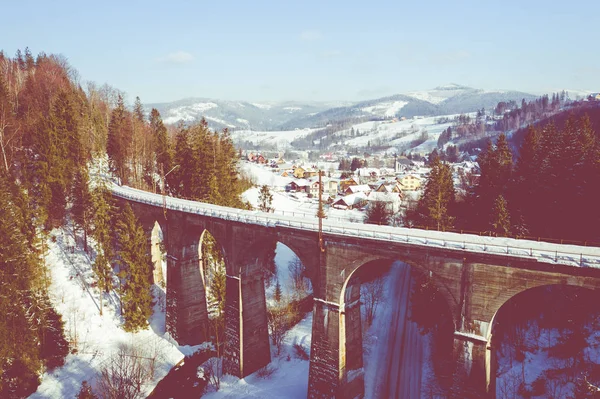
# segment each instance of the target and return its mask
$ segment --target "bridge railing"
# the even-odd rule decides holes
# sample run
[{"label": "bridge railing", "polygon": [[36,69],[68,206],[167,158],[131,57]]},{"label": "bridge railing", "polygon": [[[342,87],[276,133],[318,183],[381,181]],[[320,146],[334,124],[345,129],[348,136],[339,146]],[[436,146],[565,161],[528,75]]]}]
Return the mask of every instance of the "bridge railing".
[{"label": "bridge railing", "polygon": [[[549,263],[586,267],[600,268],[600,248],[504,238],[406,228],[402,227],[381,226],[325,219],[323,223],[323,232],[333,235],[384,241],[407,243],[413,245],[444,248],[457,251],[472,252],[531,259]],[[311,231],[318,231],[318,218],[300,217],[295,214],[289,215],[236,209],[210,204],[165,196],[166,207],[169,209],[240,222],[272,227],[290,228]],[[115,195],[127,199],[159,207],[163,207],[163,196],[127,187],[113,185],[112,190]]]}]

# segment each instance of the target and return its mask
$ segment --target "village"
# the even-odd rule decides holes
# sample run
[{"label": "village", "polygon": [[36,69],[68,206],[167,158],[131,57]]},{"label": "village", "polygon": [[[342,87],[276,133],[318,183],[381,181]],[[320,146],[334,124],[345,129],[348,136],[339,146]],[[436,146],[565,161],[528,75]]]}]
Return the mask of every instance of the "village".
[{"label": "village", "polygon": [[[353,158],[347,154],[325,154],[320,156],[318,161],[310,162],[299,153],[294,161],[285,160],[280,153],[272,158],[259,153],[247,152],[242,157],[243,169],[253,176],[257,186],[268,186],[274,195],[271,212],[293,212],[314,216],[318,206],[319,188],[319,173],[321,174],[322,200],[329,218],[359,222],[366,221],[365,217],[375,202],[384,203],[391,216],[391,225],[404,226],[406,211],[415,207],[424,190],[430,170],[424,157],[389,156]],[[452,164],[454,184],[458,195],[464,195],[469,184],[477,178],[479,172],[476,163],[469,159]],[[246,199],[256,207],[258,196],[256,187],[253,195],[247,195]],[[378,165],[369,167],[364,165]]]}]

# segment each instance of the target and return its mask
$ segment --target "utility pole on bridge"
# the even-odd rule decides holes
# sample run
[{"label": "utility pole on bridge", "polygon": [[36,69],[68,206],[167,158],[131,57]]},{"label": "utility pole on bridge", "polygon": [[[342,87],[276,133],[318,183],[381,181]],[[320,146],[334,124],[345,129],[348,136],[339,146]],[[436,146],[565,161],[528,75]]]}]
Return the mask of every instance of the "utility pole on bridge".
[{"label": "utility pole on bridge", "polygon": [[323,195],[322,176],[320,168],[318,171],[319,179],[319,186],[318,193],[319,197],[318,202],[318,210],[317,214],[318,220],[318,232],[319,248],[321,253],[326,252],[323,245],[323,241],[322,222],[326,215],[324,211],[322,197]]}]

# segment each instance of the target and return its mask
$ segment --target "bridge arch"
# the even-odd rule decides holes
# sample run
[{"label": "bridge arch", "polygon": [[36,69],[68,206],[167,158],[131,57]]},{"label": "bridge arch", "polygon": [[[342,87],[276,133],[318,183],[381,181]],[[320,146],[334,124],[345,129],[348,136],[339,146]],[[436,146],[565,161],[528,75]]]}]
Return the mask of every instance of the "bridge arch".
[{"label": "bridge arch", "polygon": [[[422,276],[431,282],[436,291],[440,294],[443,308],[438,311],[444,314],[442,330],[444,338],[445,352],[448,357],[447,361],[452,358],[452,347],[453,337],[452,333],[456,327],[456,319],[452,311],[452,304],[456,299],[450,290],[438,276],[435,272],[412,261],[405,261],[400,258],[373,255],[352,263],[344,270],[352,270],[343,282],[339,298],[340,308],[340,358],[344,362],[343,366],[342,387],[346,393],[359,392],[364,388],[357,385],[364,385],[364,381],[356,376],[357,370],[363,369],[363,348],[362,335],[363,321],[360,307],[364,300],[360,295],[364,295],[361,286],[375,276],[379,276],[387,270],[391,272],[394,267],[402,267],[402,265],[393,265],[398,262],[406,267],[405,272],[412,276],[405,280],[404,295],[412,296],[412,284],[418,284],[412,279],[418,279]],[[392,294],[398,296],[397,292]]]},{"label": "bridge arch", "polygon": [[[498,334],[498,328],[508,314],[515,314],[509,311],[509,307],[514,307],[525,301],[531,304],[531,295],[541,296],[546,295],[551,298],[556,299],[558,293],[561,301],[568,298],[568,294],[581,299],[581,295],[589,296],[590,301],[583,303],[597,303],[600,298],[600,292],[592,286],[584,284],[572,283],[539,283],[527,288],[514,293],[496,309],[495,313],[490,321],[487,333],[487,345],[485,369],[486,375],[486,384],[489,392],[496,394],[496,381],[498,364],[497,353],[500,344]],[[542,311],[542,306],[547,306],[547,300],[544,300],[537,304],[537,307],[528,311],[538,312]],[[530,314],[520,315],[525,320],[531,320],[533,316]],[[561,310],[569,309],[574,309],[574,307],[567,306]],[[588,312],[593,309],[588,308],[581,311]],[[565,317],[564,312],[560,317]]]},{"label": "bridge arch", "polygon": [[379,263],[387,263],[391,265],[394,262],[401,262],[409,266],[411,270],[429,276],[430,280],[434,285],[437,291],[441,294],[448,306],[448,310],[452,319],[454,326],[456,330],[459,317],[457,310],[460,300],[434,268],[424,265],[420,262],[401,257],[374,255],[367,255],[350,263],[343,271],[345,278],[341,287],[339,302],[342,306],[348,303],[347,293],[347,289],[353,277],[368,265]]}]

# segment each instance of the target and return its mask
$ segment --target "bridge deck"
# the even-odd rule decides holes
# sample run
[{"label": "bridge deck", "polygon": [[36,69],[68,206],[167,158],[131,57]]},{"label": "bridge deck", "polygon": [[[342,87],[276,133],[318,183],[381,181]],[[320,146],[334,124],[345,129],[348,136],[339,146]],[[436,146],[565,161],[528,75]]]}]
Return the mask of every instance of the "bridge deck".
[{"label": "bridge deck", "polygon": [[[504,238],[406,228],[337,221],[332,221],[325,219],[323,223],[323,232],[329,235],[356,237],[373,240],[393,242],[401,242],[419,246],[428,246],[464,252],[481,253],[530,259],[534,259],[541,262],[579,267],[589,267],[600,268],[600,248]],[[301,218],[258,211],[242,210],[199,202],[164,196],[128,187],[111,184],[111,190],[114,195],[125,199],[150,205],[160,207],[165,203],[168,209],[178,211],[269,227],[291,228],[318,232],[318,218],[305,216]]]}]

